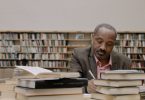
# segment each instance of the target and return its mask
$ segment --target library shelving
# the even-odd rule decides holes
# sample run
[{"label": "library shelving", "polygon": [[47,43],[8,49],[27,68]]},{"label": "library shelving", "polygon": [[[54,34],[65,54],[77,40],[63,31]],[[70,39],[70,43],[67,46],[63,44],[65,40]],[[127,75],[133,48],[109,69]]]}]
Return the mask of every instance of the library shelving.
[{"label": "library shelving", "polygon": [[79,47],[83,47],[89,44],[90,44],[91,39],[90,34],[87,34],[79,32],[0,32],[0,67],[3,68],[14,68],[15,65],[34,66],[39,66],[41,67],[50,69],[54,71],[68,71],[69,69],[69,63],[71,55],[73,48]]},{"label": "library shelving", "polygon": [[[54,71],[68,71],[69,69],[69,64],[72,52],[74,48],[86,47],[87,46],[91,45],[92,36],[92,32],[43,32],[23,31],[1,31],[0,34],[0,67],[3,68],[14,68],[15,65],[37,66],[50,69]],[[118,32],[118,34],[117,41],[115,45],[115,49],[116,51],[124,54],[127,56],[132,59],[132,67],[145,67],[145,32]]]},{"label": "library shelving", "polygon": [[117,51],[124,54],[125,55],[132,60],[132,68],[140,68],[145,67],[145,32],[119,32],[117,38],[116,46],[115,46]]}]

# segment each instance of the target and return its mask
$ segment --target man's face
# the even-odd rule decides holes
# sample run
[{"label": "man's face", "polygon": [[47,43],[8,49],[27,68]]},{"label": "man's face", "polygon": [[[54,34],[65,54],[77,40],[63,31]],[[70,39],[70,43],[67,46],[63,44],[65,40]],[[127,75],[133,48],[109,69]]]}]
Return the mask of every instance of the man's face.
[{"label": "man's face", "polygon": [[97,58],[97,59],[102,60],[108,59],[108,57],[109,57],[112,50],[114,46],[116,38],[116,33],[113,31],[106,28],[102,28],[96,33],[94,33],[93,38],[92,44],[93,42],[92,46],[93,44],[93,49],[94,53]]}]

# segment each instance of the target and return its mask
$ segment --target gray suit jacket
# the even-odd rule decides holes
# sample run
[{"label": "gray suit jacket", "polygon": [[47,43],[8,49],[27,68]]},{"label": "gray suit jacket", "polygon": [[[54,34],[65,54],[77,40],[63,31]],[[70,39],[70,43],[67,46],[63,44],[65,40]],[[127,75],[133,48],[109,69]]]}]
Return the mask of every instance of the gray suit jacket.
[{"label": "gray suit jacket", "polygon": [[[80,72],[82,77],[90,79],[92,79],[92,77],[88,71],[91,70],[95,77],[97,78],[97,70],[96,65],[97,67],[96,62],[94,56],[93,51],[91,47],[86,47],[88,48],[78,48],[74,49],[74,50],[70,64],[71,68],[71,71],[75,71]],[[116,52],[112,51],[111,55],[112,59],[112,65],[111,70],[127,69],[130,69],[131,64],[131,60],[125,56]]]}]

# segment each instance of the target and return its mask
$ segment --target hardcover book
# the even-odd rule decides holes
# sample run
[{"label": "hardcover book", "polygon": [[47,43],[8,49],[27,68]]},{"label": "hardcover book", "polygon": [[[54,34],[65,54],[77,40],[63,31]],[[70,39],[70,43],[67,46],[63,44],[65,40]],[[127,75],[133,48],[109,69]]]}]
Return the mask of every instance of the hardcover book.
[{"label": "hardcover book", "polygon": [[82,87],[68,88],[60,88],[46,89],[32,89],[28,88],[16,87],[15,90],[16,93],[18,93],[22,94],[26,96],[37,96],[44,95],[42,96],[51,95],[59,95],[74,94],[82,94]]},{"label": "hardcover book", "polygon": [[74,94],[68,95],[59,95],[45,96],[26,96],[22,94],[18,93],[16,97],[16,100],[84,100],[83,94],[76,94],[72,95]]},{"label": "hardcover book", "polygon": [[101,74],[101,79],[105,79],[116,80],[144,80],[145,79],[145,75],[144,72],[139,71],[135,70],[113,70],[111,71],[106,71],[102,73]]},{"label": "hardcover book", "polygon": [[140,100],[140,94],[136,94],[124,95],[110,95],[98,93],[92,93],[91,96],[92,99],[103,100]]},{"label": "hardcover book", "polygon": [[115,87],[101,86],[96,86],[96,91],[100,93],[112,95],[118,95],[131,94],[138,94],[139,92],[139,88],[137,87]]},{"label": "hardcover book", "polygon": [[67,88],[78,87],[82,87],[87,86],[88,82],[89,81],[85,78],[51,78],[53,79],[49,78],[33,79],[28,79],[30,78],[26,79],[25,78],[23,79],[19,79],[18,82],[17,86],[31,88],[39,89],[50,88]]},{"label": "hardcover book", "polygon": [[110,80],[100,79],[96,79],[95,81],[94,79],[94,83],[95,85],[104,86],[117,87],[121,87],[134,86],[141,86],[142,85],[142,81],[140,80]]}]

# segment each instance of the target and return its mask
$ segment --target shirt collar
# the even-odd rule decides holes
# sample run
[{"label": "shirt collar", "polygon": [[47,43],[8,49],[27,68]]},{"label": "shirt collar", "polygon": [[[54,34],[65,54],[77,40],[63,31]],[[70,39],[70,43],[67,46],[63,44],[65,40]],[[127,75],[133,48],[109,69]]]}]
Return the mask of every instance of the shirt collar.
[{"label": "shirt collar", "polygon": [[[110,54],[109,63],[104,66],[104,67],[107,66],[112,66],[112,58]],[[101,64],[101,63],[94,54],[95,58],[97,64]]]}]

